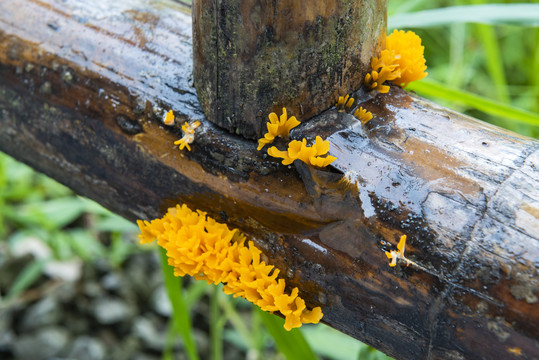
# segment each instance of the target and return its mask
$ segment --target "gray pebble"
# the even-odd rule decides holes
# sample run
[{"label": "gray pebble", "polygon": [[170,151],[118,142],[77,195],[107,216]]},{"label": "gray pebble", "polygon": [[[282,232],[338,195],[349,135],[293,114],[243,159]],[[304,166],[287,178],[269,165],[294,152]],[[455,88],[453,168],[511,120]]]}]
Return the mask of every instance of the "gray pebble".
[{"label": "gray pebble", "polygon": [[103,344],[98,340],[94,338],[87,336],[79,336],[73,343],[68,353],[69,357],[80,360],[101,360],[105,358],[105,348]]},{"label": "gray pebble", "polygon": [[151,301],[152,310],[158,314],[169,318],[172,314],[172,306],[165,287],[163,286],[158,286],[153,292],[151,296],[150,303]]},{"label": "gray pebble", "polygon": [[14,345],[14,352],[17,359],[32,359],[34,360],[49,359],[56,356],[59,356],[69,342],[69,332],[63,328],[54,326],[49,326],[47,327],[43,327],[34,334],[28,334],[22,335]]},{"label": "gray pebble", "polygon": [[131,319],[132,310],[128,304],[122,300],[109,297],[105,297],[97,299],[93,305],[93,313],[95,317],[100,324],[112,324]]},{"label": "gray pebble", "polygon": [[21,330],[25,332],[44,326],[57,324],[61,317],[61,310],[56,297],[50,296],[41,299],[36,303],[29,307],[27,311],[25,312],[21,322]]},{"label": "gray pebble", "polygon": [[135,320],[134,327],[134,334],[142,341],[146,348],[153,350],[160,351],[164,348],[165,342],[165,338],[156,328],[154,323],[150,320],[144,317],[140,317]]}]

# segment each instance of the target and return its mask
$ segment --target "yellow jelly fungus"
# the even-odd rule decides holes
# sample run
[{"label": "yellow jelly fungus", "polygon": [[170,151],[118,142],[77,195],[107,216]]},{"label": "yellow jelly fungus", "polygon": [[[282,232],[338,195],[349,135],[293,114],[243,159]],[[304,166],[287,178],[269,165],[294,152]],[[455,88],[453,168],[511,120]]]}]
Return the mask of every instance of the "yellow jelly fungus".
[{"label": "yellow jelly fungus", "polygon": [[402,30],[394,30],[386,39],[386,48],[381,52],[379,57],[372,57],[371,64],[372,71],[365,76],[365,84],[369,89],[378,91],[386,94],[389,90],[389,86],[382,84],[387,81],[391,81],[395,84],[405,88],[411,81],[419,80],[423,78],[427,75],[424,54],[424,47],[421,45],[421,38],[411,31],[405,32]]},{"label": "yellow jelly fungus", "polygon": [[270,113],[267,118],[271,121],[267,122],[267,126],[268,132],[264,136],[264,137],[258,140],[258,145],[257,150],[261,150],[266,144],[272,143],[277,136],[282,136],[288,139],[290,130],[299,125],[301,123],[293,116],[287,119],[287,113],[286,108],[283,108],[283,112],[279,119],[276,113]]},{"label": "yellow jelly fungus", "polygon": [[331,156],[321,157],[328,153],[329,149],[329,141],[323,139],[317,135],[314,146],[307,146],[307,140],[303,139],[302,141],[294,140],[289,143],[287,151],[283,151],[279,150],[274,146],[267,150],[270,156],[283,159],[282,164],[287,165],[291,164],[294,160],[298,159],[309,165],[320,167],[324,167],[336,160],[336,157]]},{"label": "yellow jelly fungus", "polygon": [[197,120],[197,121],[190,123],[185,122],[182,126],[183,137],[180,139],[174,142],[175,145],[179,145],[179,149],[182,150],[186,147],[190,152],[192,148],[188,145],[194,142],[195,138],[195,131],[197,127],[201,125],[200,121]]},{"label": "yellow jelly fungus", "polygon": [[385,252],[386,257],[391,260],[389,265],[392,267],[396,266],[397,262],[399,258],[406,261],[407,265],[407,267],[410,263],[410,261],[404,256],[406,240],[407,236],[406,235],[402,235],[399,242],[397,246],[398,251],[391,250],[390,252]]},{"label": "yellow jelly fungus", "polygon": [[353,114],[353,116],[354,116],[361,121],[362,124],[364,125],[370,121],[373,117],[372,113],[361,107],[357,108]]},{"label": "yellow jelly fungus", "polygon": [[389,86],[383,84],[384,82],[393,80],[400,76],[400,71],[398,68],[398,64],[395,64],[395,58],[398,56],[394,51],[384,50],[381,53],[379,58],[373,57],[371,60],[371,65],[372,71],[365,76],[365,84],[372,90],[376,90],[381,93],[387,93],[389,90]]},{"label": "yellow jelly fungus", "polygon": [[141,232],[139,238],[141,243],[152,243],[156,238],[158,245],[166,250],[169,265],[174,266],[174,275],[179,276],[189,275],[198,280],[204,280],[209,284],[224,283],[223,291],[236,297],[240,296],[259,306],[262,310],[270,312],[280,312],[285,318],[285,330],[299,327],[304,323],[318,323],[323,315],[320,306],[308,311],[303,299],[298,296],[298,288],[292,289],[291,293],[287,295],[285,279],[277,279],[279,270],[261,260],[261,251],[255,247],[252,241],[246,242],[245,236],[236,229],[229,229],[227,225],[219,223],[200,210],[192,211],[185,205],[178,205],[174,208],[170,208],[164,217],[150,222],[137,220]]},{"label": "yellow jelly fungus", "polygon": [[172,110],[169,110],[165,115],[163,119],[163,122],[164,124],[169,126],[174,124],[174,122],[175,118]]},{"label": "yellow jelly fungus", "polygon": [[522,349],[518,347],[514,347],[512,348],[507,348],[507,351],[514,355],[519,356],[523,355],[522,354]]},{"label": "yellow jelly fungus", "polygon": [[349,111],[349,110],[352,106],[355,100],[355,99],[351,97],[348,95],[347,95],[344,97],[340,96],[336,105],[337,108],[339,112],[342,112]]},{"label": "yellow jelly fungus", "polygon": [[421,46],[421,38],[412,31],[394,30],[386,39],[386,49],[399,55],[394,58],[394,63],[397,64],[401,75],[391,81],[394,83],[402,87],[407,86],[410,82],[422,79],[429,73],[425,72],[427,67],[424,55],[424,46]]}]

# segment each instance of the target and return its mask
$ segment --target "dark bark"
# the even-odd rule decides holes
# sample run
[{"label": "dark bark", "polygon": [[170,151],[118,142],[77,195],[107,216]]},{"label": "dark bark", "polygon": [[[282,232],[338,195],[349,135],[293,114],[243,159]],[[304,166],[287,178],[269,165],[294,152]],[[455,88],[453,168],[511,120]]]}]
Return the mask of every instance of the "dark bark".
[{"label": "dark bark", "polygon": [[[314,170],[300,164],[288,167],[256,150],[256,142],[234,136],[205,120],[191,82],[191,17],[155,4],[100,1],[86,6],[80,1],[24,0],[16,2],[0,2],[0,149],[12,155],[131,220],[155,218],[177,203],[185,203],[243,230],[258,245],[293,286],[298,286],[309,306],[322,306],[326,323],[399,359],[450,359],[539,358],[539,309],[538,302],[539,228],[539,142],[452,112],[393,87],[387,95],[357,94],[364,107],[373,112],[374,118],[363,128],[351,115],[330,110],[294,130],[292,138],[322,136],[331,142],[330,154],[339,158],[325,170]],[[172,143],[181,136],[179,129],[162,126],[162,113],[171,107],[182,121],[197,119],[203,121],[192,152],[180,151]],[[416,264],[390,268],[384,252],[394,249],[400,234],[408,234],[407,255]],[[353,185],[341,181],[346,172]]]},{"label": "dark bark", "polygon": [[283,107],[304,119],[317,115],[335,104],[339,95],[343,96],[359,88],[369,68],[371,56],[380,49],[385,39],[387,0],[354,1],[346,0],[311,0],[307,1],[287,0],[229,0],[225,1],[195,0],[193,9],[194,78],[200,102],[208,120],[232,132],[254,139],[262,136],[266,131],[267,114],[273,111],[280,112]]}]

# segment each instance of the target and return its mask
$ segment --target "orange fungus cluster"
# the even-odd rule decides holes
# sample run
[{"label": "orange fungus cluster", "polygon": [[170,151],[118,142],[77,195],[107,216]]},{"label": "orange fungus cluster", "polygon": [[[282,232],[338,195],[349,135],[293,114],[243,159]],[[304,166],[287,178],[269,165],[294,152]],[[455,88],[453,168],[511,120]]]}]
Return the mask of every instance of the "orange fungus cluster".
[{"label": "orange fungus cluster", "polygon": [[301,123],[293,116],[288,119],[286,108],[283,108],[283,113],[279,118],[276,113],[270,113],[268,117],[270,121],[266,123],[268,131],[264,136],[264,137],[258,140],[258,145],[257,150],[261,150],[265,145],[273,142],[276,137],[280,136],[288,138],[290,130],[299,125]]},{"label": "orange fungus cluster", "polygon": [[267,150],[270,156],[283,159],[282,164],[287,165],[291,164],[294,160],[298,159],[309,165],[320,167],[324,167],[328,165],[336,159],[335,157],[329,155],[325,156],[329,150],[329,141],[323,140],[320,136],[316,136],[315,142],[313,146],[308,146],[306,138],[301,141],[295,140],[291,141],[288,145],[288,149],[284,151],[279,150],[274,146]]},{"label": "orange fungus cluster", "polygon": [[413,81],[419,80],[427,76],[424,54],[424,46],[421,45],[421,38],[411,31],[395,30],[386,38],[386,48],[381,52],[379,57],[372,57],[371,64],[372,71],[365,76],[365,85],[370,89],[385,93],[389,92],[389,86],[383,84],[388,80],[399,86],[404,87]]},{"label": "orange fungus cluster", "polygon": [[300,326],[304,323],[318,323],[323,316],[320,306],[308,311],[304,300],[298,296],[298,288],[294,288],[288,295],[284,279],[278,279],[279,270],[261,260],[261,251],[255,247],[252,241],[246,242],[245,236],[236,229],[230,230],[226,225],[217,222],[202,211],[192,211],[186,205],[171,207],[163,218],[150,221],[137,221],[141,231],[139,236],[141,243],[149,243],[157,239],[157,243],[166,250],[170,265],[174,267],[175,276],[189,275],[199,280],[204,280],[211,284],[224,283],[223,291],[236,297],[240,296],[257,305],[263,310],[271,312],[280,312],[285,318],[284,328],[289,330]]},{"label": "orange fungus cluster", "polygon": [[[270,147],[267,152],[270,156],[283,159],[282,164],[287,165],[292,163],[297,159],[302,161],[309,165],[320,167],[325,167],[337,159],[332,156],[325,156],[329,150],[329,141],[325,140],[318,136],[317,137],[314,145],[308,147],[306,138],[301,141],[295,140],[289,142],[287,150],[283,151],[279,150],[274,146]],[[270,121],[267,124],[268,131],[263,138],[258,140],[258,146],[257,150],[261,150],[265,145],[273,142],[276,137],[280,136],[285,138],[289,138],[289,131],[301,123],[293,116],[287,119],[287,113],[286,108],[283,108],[283,112],[279,119],[275,113],[271,113],[268,117]]]}]

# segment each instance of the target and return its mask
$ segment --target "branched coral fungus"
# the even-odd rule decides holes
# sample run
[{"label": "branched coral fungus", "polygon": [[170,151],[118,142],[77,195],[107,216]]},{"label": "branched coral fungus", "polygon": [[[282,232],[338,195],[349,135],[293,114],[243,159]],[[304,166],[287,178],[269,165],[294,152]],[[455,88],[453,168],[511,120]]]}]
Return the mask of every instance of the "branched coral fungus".
[{"label": "branched coral fungus", "polygon": [[287,151],[283,151],[279,150],[274,146],[267,150],[270,156],[283,159],[282,164],[287,165],[291,164],[294,160],[298,159],[309,165],[320,167],[325,167],[337,159],[329,155],[325,157],[321,157],[328,153],[329,149],[329,141],[323,140],[320,136],[316,136],[315,144],[312,146],[307,146],[307,140],[303,139],[302,141],[294,140],[289,143]]},{"label": "branched coral fungus", "polygon": [[163,218],[150,221],[136,221],[141,231],[139,238],[142,243],[149,243],[157,239],[157,243],[166,250],[169,264],[174,267],[175,276],[191,275],[196,279],[203,280],[210,284],[224,283],[223,291],[236,297],[240,296],[259,306],[263,310],[271,312],[279,311],[285,318],[284,328],[289,330],[300,326],[304,323],[318,323],[323,316],[320,306],[308,311],[303,299],[298,296],[298,289],[294,288],[290,294],[286,294],[284,279],[277,279],[279,270],[261,260],[261,251],[255,247],[252,241],[246,242],[245,236],[236,229],[230,230],[226,225],[217,222],[202,211],[191,211],[186,205],[171,207]]},{"label": "branched coral fungus", "polygon": [[288,138],[290,130],[299,125],[301,123],[293,116],[288,119],[286,108],[283,108],[283,112],[279,119],[276,113],[270,113],[268,117],[270,121],[266,123],[268,131],[264,136],[264,137],[258,140],[258,145],[257,150],[261,150],[266,144],[272,143],[277,136],[282,136]]},{"label": "branched coral fungus", "polygon": [[372,71],[365,76],[365,85],[370,89],[379,91],[381,93],[387,93],[390,87],[382,84],[386,81],[391,81],[397,85],[403,87],[407,86],[409,82],[422,79],[427,75],[424,54],[424,47],[421,45],[421,38],[411,31],[405,32],[402,30],[393,30],[395,31],[386,38],[386,48],[381,52],[379,57],[372,57],[371,64]]},{"label": "branched coral fungus", "polygon": [[195,139],[195,131],[197,127],[201,124],[198,120],[197,121],[190,123],[185,122],[183,126],[182,125],[183,136],[182,138],[174,142],[175,145],[179,145],[179,149],[182,150],[185,146],[190,151],[191,149],[189,144],[193,143]]}]

